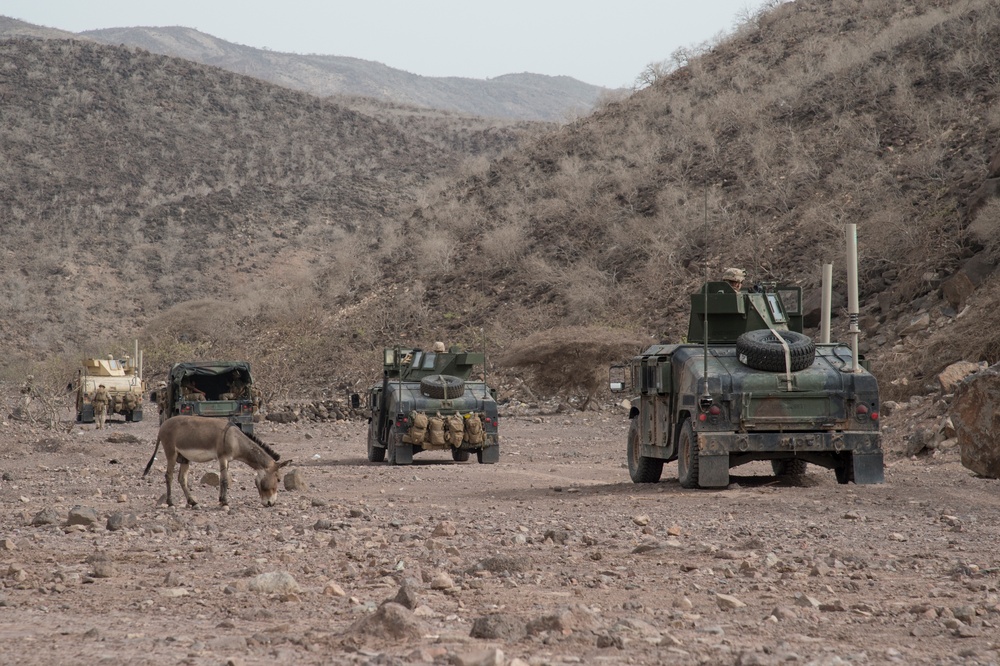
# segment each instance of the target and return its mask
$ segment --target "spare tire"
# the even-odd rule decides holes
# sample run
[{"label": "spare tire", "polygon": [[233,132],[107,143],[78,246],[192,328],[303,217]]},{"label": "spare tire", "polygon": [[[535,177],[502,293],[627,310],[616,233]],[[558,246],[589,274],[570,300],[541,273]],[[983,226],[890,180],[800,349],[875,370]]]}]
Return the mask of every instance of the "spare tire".
[{"label": "spare tire", "polygon": [[433,375],[422,378],[420,382],[420,389],[422,394],[428,397],[436,399],[443,399],[447,397],[449,399],[457,398],[463,395],[465,386],[463,379],[449,375]]},{"label": "spare tire", "polygon": [[740,362],[754,369],[770,372],[782,372],[786,371],[784,349],[775,333],[779,334],[788,344],[790,355],[790,370],[794,372],[806,369],[813,364],[815,357],[815,344],[808,336],[792,331],[772,331],[768,329],[763,329],[746,332],[738,337],[736,344],[736,352]]}]

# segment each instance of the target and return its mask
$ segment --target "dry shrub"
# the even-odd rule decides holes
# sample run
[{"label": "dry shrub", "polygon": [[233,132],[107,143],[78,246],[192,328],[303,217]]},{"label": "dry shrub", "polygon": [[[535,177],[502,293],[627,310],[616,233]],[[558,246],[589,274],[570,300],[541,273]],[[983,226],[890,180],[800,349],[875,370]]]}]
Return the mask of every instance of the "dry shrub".
[{"label": "dry shrub", "polygon": [[480,240],[480,245],[483,259],[493,268],[506,269],[513,267],[529,248],[525,225],[517,222],[512,222],[503,226],[499,226],[486,232]]},{"label": "dry shrub", "polygon": [[608,378],[608,365],[636,353],[652,340],[631,331],[595,326],[578,326],[553,328],[535,333],[511,346],[498,361],[499,365],[510,368],[526,370],[530,375],[530,383],[542,393],[575,398],[579,410],[585,410],[592,399]]},{"label": "dry shrub", "polygon": [[1000,256],[1000,199],[993,198],[978,210],[974,219],[968,228],[968,232],[971,238],[986,249],[995,260]]}]

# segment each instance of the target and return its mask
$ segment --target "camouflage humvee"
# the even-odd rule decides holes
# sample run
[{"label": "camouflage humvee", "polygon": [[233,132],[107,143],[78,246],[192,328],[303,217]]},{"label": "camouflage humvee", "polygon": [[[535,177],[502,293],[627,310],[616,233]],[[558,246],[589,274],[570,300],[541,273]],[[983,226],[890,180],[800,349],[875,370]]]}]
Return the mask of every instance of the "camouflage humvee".
[{"label": "camouflage humvee", "polygon": [[474,367],[485,363],[484,353],[469,353],[453,347],[446,351],[392,348],[384,349],[383,375],[381,381],[370,387],[368,394],[368,406],[371,410],[367,442],[368,459],[372,462],[388,461],[391,465],[407,465],[412,463],[414,453],[430,450],[449,450],[454,461],[467,461],[474,450],[479,463],[495,463],[499,461],[499,447],[497,405],[494,392],[482,377],[472,378]]},{"label": "camouflage humvee", "polygon": [[686,343],[653,345],[624,366],[613,367],[612,391],[625,391],[627,378],[637,394],[630,411],[627,458],[631,479],[637,483],[656,483],[661,477],[663,463],[677,459],[679,483],[686,488],[728,486],[730,468],[757,460],[769,461],[777,476],[801,476],[807,462],[834,470],[839,483],[883,483],[883,456],[879,423],[879,394],[876,378],[861,364],[856,372],[852,348],[842,343],[816,344],[802,333],[801,287],[765,284],[751,293],[737,292],[726,282],[708,282],[699,293],[691,295],[691,312]]}]

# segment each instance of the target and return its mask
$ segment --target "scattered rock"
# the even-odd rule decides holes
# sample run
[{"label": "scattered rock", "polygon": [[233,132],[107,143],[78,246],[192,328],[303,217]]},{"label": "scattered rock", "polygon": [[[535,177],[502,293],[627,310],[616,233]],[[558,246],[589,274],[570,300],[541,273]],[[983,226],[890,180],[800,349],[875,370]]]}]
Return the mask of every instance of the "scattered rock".
[{"label": "scattered rock", "polygon": [[723,610],[733,610],[746,607],[748,605],[734,596],[723,594],[716,594],[716,601],[719,607]]},{"label": "scattered rock", "polygon": [[248,587],[252,591],[264,594],[283,594],[298,593],[301,591],[297,582],[289,573],[281,571],[261,573],[251,580]]},{"label": "scattered rock", "polygon": [[526,623],[521,619],[513,615],[504,613],[496,613],[479,617],[474,620],[470,635],[473,638],[511,642],[516,642],[526,635]]},{"label": "scattered rock", "polygon": [[357,621],[345,633],[359,635],[389,643],[398,641],[415,640],[422,638],[427,631],[423,623],[409,610],[398,604],[389,602],[379,606],[375,612]]},{"label": "scattered rock", "polygon": [[202,475],[200,480],[200,484],[206,486],[218,488],[220,485],[220,478],[218,472],[207,472]]},{"label": "scattered rock", "polygon": [[99,517],[96,510],[90,507],[74,506],[69,513],[67,521],[67,525],[81,525],[87,527],[95,526],[99,521]]},{"label": "scattered rock", "polygon": [[957,386],[951,406],[951,416],[956,428],[962,465],[981,476],[995,479],[1000,478],[1000,432],[995,423],[995,415],[1000,413],[1000,366],[995,365],[971,376]]},{"label": "scattered rock", "polygon": [[106,529],[110,531],[117,531],[123,529],[135,528],[138,523],[138,519],[134,513],[116,512],[108,517],[106,524]]},{"label": "scattered rock", "polygon": [[307,484],[301,470],[297,468],[286,473],[283,478],[284,488],[289,491],[303,490],[307,488]]}]

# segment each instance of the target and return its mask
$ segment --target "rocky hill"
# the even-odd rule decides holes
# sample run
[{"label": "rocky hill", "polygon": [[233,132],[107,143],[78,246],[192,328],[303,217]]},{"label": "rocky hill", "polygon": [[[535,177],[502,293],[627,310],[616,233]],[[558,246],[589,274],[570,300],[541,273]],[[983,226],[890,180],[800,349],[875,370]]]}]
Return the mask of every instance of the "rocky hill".
[{"label": "rocky hill", "polygon": [[485,80],[457,77],[427,77],[414,74],[375,62],[343,56],[283,53],[235,44],[189,28],[175,27],[127,27],[85,31],[80,36],[108,44],[133,46],[153,52],[215,66],[323,97],[334,95],[370,97],[384,102],[445,110],[486,117],[557,122],[589,112],[605,89],[565,76],[549,76],[527,73],[509,74]]},{"label": "rocky hill", "polygon": [[1000,356],[996,229],[1000,223],[997,96],[1000,65],[1000,8],[988,1],[798,0],[754,17],[730,36],[632,96],[488,160],[468,161],[456,175],[457,153],[351,109],[249,79],[129,49],[68,42],[6,41],[0,91],[11,120],[3,126],[3,229],[10,239],[2,269],[1,324],[17,358],[48,359],[126,340],[139,331],[153,365],[181,355],[233,355],[252,359],[271,380],[301,392],[365,380],[386,341],[440,339],[498,350],[534,331],[576,324],[601,325],[677,340],[686,324],[687,295],[708,271],[739,264],[755,279],[790,279],[812,290],[819,282],[820,264],[831,260],[843,285],[844,223],[860,225],[864,345],[889,398],[923,391],[938,369],[957,359],[995,362]]}]

